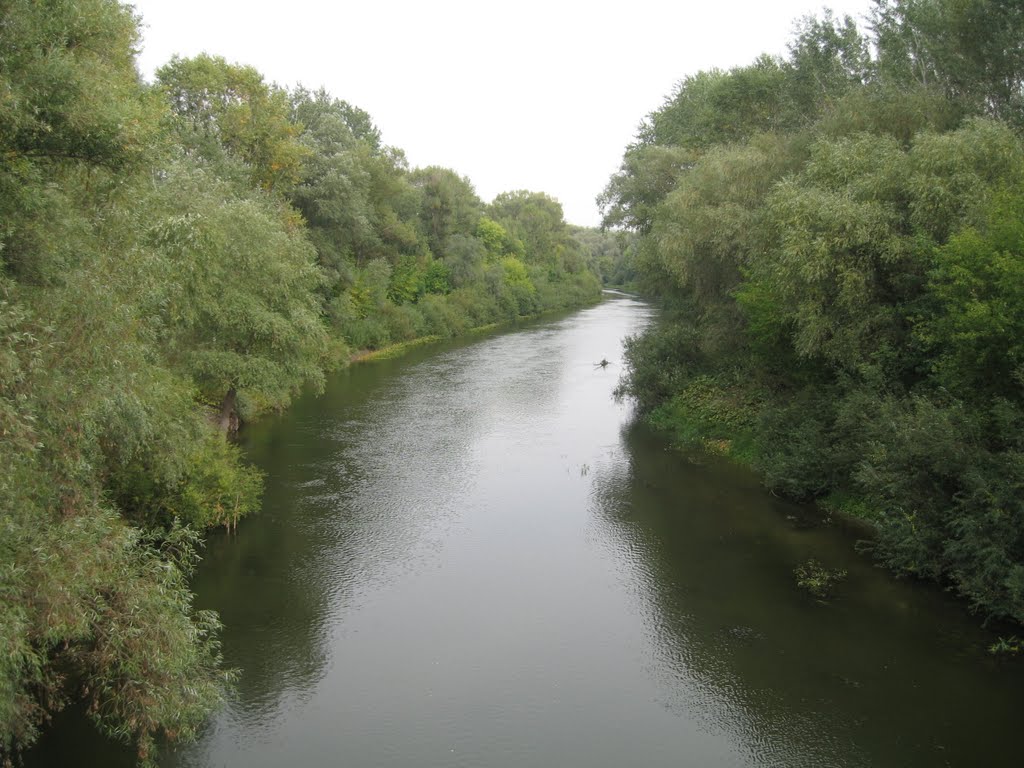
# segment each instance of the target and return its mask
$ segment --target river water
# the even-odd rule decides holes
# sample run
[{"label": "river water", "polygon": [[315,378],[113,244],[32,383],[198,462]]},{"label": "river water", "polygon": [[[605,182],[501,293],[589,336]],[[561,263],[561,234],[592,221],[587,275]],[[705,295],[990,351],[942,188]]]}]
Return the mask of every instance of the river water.
[{"label": "river water", "polygon": [[[302,398],[286,413],[253,426],[245,434],[249,456],[268,473],[264,510],[232,535],[214,536],[195,582],[200,606],[222,613],[226,663],[242,670],[236,698],[197,743],[166,756],[166,766],[254,768],[323,766],[548,768],[756,766],[1017,766],[1024,702],[1022,665],[994,660],[983,651],[992,639],[962,607],[934,588],[895,580],[852,550],[856,534],[766,494],[750,475],[716,460],[681,453],[634,421],[629,406],[611,398],[622,369],[621,339],[650,323],[652,310],[627,296],[611,296],[599,305],[563,318],[464,342],[415,350],[399,359],[356,366],[336,376],[323,396]],[[828,604],[796,588],[792,569],[810,557],[849,574]],[[96,739],[61,741],[82,762]],[[128,761],[116,750],[89,765]]]}]

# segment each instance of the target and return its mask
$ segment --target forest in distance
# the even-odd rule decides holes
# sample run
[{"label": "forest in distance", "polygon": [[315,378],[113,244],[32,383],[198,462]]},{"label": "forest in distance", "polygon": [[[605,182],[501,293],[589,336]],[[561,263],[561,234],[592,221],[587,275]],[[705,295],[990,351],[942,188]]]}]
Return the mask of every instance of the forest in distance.
[{"label": "forest in distance", "polygon": [[827,13],[800,21],[786,57],[762,56],[748,66],[690,74],[645,120],[602,196],[604,230],[571,226],[556,199],[540,191],[509,191],[486,204],[457,170],[413,167],[360,108],[321,90],[278,87],[253,68],[212,55],[172,59],[146,84],[135,66],[140,24],[129,5],[115,0],[0,0],[0,648],[0,763],[17,760],[59,709],[79,702],[100,731],[135,746],[142,762],[153,761],[160,740],[189,740],[224,699],[234,674],[222,667],[217,614],[195,609],[189,582],[206,529],[232,526],[259,506],[262,480],[229,438],[241,422],[278,409],[362,352],[471,330],[598,301],[602,285],[635,285],[665,305],[663,322],[628,343],[628,368],[620,389],[650,421],[675,437],[752,465],[772,491],[870,522],[872,554],[897,572],[937,581],[963,596],[985,618],[1024,623],[1024,139],[1024,10],[1016,0],[878,0],[866,25]]}]

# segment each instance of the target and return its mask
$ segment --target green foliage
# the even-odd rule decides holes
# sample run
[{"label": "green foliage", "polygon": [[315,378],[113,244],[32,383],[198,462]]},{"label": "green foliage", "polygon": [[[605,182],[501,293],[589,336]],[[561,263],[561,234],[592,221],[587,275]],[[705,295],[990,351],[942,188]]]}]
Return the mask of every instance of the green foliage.
[{"label": "green foliage", "polygon": [[137,160],[147,151],[148,131],[152,130],[152,109],[138,87],[132,52],[139,36],[131,9],[111,0],[58,0],[44,4],[27,0],[9,0],[2,7],[4,33],[0,39],[0,56],[5,64],[0,72],[0,89],[5,95],[0,105],[0,141],[8,169],[47,160],[60,161],[71,160],[122,168]]},{"label": "green foliage", "polygon": [[616,392],[618,396],[630,396],[636,401],[641,412],[646,413],[681,390],[690,376],[703,365],[704,361],[695,329],[687,323],[675,318],[663,323],[653,332],[625,338],[624,346],[627,369]]},{"label": "green foliage", "polygon": [[417,306],[407,304],[398,306],[391,304],[386,304],[383,309],[381,315],[387,329],[388,338],[393,342],[407,342],[429,334],[428,327],[421,311]]},{"label": "green foliage", "polygon": [[[121,463],[140,460],[149,439],[171,439],[187,431],[175,410],[191,401],[177,397],[177,385],[158,371],[149,370],[135,339],[125,333],[125,313],[97,314],[93,305],[101,289],[109,299],[109,286],[92,284],[87,273],[72,276],[67,294],[48,291],[44,308],[55,325],[43,328],[16,298],[18,287],[5,281],[0,309],[0,440],[5,458],[0,469],[0,630],[6,651],[0,666],[0,754],[9,754],[32,743],[47,715],[73,700],[85,700],[91,716],[105,732],[135,743],[144,758],[158,735],[190,737],[224,694],[215,615],[193,610],[186,577],[195,560],[196,534],[175,525],[148,534],[129,526],[106,501],[105,472],[115,472]],[[97,347],[79,340],[77,349],[67,345],[65,315],[72,309]],[[185,461],[163,453],[153,465],[170,478]]]},{"label": "green foliage", "polygon": [[829,9],[825,9],[822,18],[806,17],[799,24],[795,38],[790,45],[790,56],[788,64],[789,86],[794,104],[804,118],[818,114],[848,92],[857,89],[869,81],[872,67],[869,44],[849,15],[837,20]]},{"label": "green foliage", "polygon": [[224,441],[195,402],[196,385],[211,386],[212,359],[234,356],[217,374],[247,382],[252,393],[276,399],[306,378],[316,378],[323,337],[314,290],[318,279],[296,217],[263,193],[240,186],[230,159],[216,166],[230,172],[226,181],[192,167],[160,127],[163,106],[140,84],[134,64],[135,19],[115,1],[76,3],[7,3],[3,9],[3,102],[1,187],[3,273],[0,279],[0,591],[0,631],[6,652],[0,665],[0,760],[31,744],[45,719],[70,701],[82,701],[102,731],[136,743],[141,757],[149,757],[156,736],[190,738],[224,694],[215,615],[194,610],[187,580],[202,527],[232,523],[258,504],[259,475],[241,463],[238,450]]},{"label": "green foliage", "polygon": [[515,301],[516,311],[519,315],[530,315],[538,309],[536,301],[536,287],[531,279],[524,263],[515,257],[510,256],[503,258],[500,262],[503,274],[502,284]]},{"label": "green foliage", "polygon": [[450,267],[442,261],[435,260],[431,260],[427,265],[426,269],[423,275],[423,289],[425,293],[436,294],[446,294],[450,292],[452,288],[452,271]]},{"label": "green foliage", "polygon": [[264,189],[288,189],[298,181],[302,162],[307,150],[296,140],[300,129],[290,121],[290,106],[287,93],[276,86],[268,86],[255,68],[228,63],[221,57],[202,54],[189,60],[176,57],[157,71],[157,80],[177,120],[177,132],[185,146],[196,151],[210,161],[216,162],[218,153],[223,150],[242,161],[248,169],[253,184]]},{"label": "green foliage", "polygon": [[808,387],[790,395],[781,402],[767,404],[761,412],[757,429],[755,466],[760,470],[768,487],[795,499],[810,499],[825,493],[840,483],[844,467],[838,460],[835,450],[835,441],[837,434],[834,392],[820,390],[816,387]]},{"label": "green foliage", "polygon": [[991,211],[988,222],[981,231],[974,228],[962,230],[936,252],[935,266],[930,275],[929,290],[933,305],[929,320],[918,325],[916,332],[933,350],[936,376],[946,388],[963,396],[984,392],[1000,397],[1020,398],[1021,374],[1024,369],[1024,348],[1020,345],[1024,334],[1024,228],[1019,213],[1024,203],[1024,197],[1018,193],[999,198]]},{"label": "green foliage", "polygon": [[466,332],[473,324],[468,314],[462,310],[457,303],[438,296],[426,296],[419,306],[430,334],[446,338],[460,335]]},{"label": "green foliage", "polygon": [[697,151],[677,145],[640,144],[627,149],[618,173],[613,176],[597,200],[603,216],[603,226],[608,227],[627,227],[641,234],[647,234],[651,227],[659,204],[672,189],[683,172],[693,167],[699,155]]},{"label": "green foliage", "polygon": [[390,265],[380,258],[369,263],[360,273],[350,292],[356,312],[359,317],[364,318],[378,311],[387,301],[387,294],[392,272]]},{"label": "green foliage", "polygon": [[[773,490],[800,499],[824,498],[830,507],[870,519],[877,529],[872,551],[893,569],[941,581],[988,615],[1024,621],[1024,511],[1021,506],[1024,411],[1021,288],[1024,143],[1020,139],[1022,20],[1017,3],[967,0],[879,0],[870,37],[830,15],[802,21],[785,62],[763,57],[748,67],[693,74],[647,119],[601,198],[606,225],[630,227],[639,237],[632,259],[641,281],[655,287],[673,309],[666,323],[627,343],[628,370],[619,389],[678,439],[734,454],[751,461]],[[800,578],[821,582],[809,566]]]},{"label": "green foliage", "polygon": [[434,166],[415,170],[410,177],[411,182],[421,193],[420,219],[427,245],[435,256],[445,254],[450,238],[455,235],[473,236],[476,231],[482,212],[482,204],[469,180],[449,169]]},{"label": "green foliage", "polygon": [[1020,124],[1022,116],[1022,87],[1024,83],[1024,16],[1016,0],[877,0],[872,22],[876,32],[880,75],[886,79],[935,89],[974,112],[986,114]]},{"label": "green foliage", "polygon": [[754,393],[723,375],[716,377],[704,375],[689,379],[683,389],[652,411],[649,417],[650,423],[669,434],[673,440],[683,445],[699,447],[708,452],[728,456],[741,463],[748,464],[754,459],[753,430],[757,420],[758,404]]},{"label": "green foliage", "polygon": [[218,621],[213,613],[193,610],[185,576],[195,560],[196,536],[180,527],[159,538],[147,537],[120,522],[113,512],[99,508],[47,525],[39,525],[46,517],[23,508],[5,521],[4,575],[3,632],[8,634],[0,695],[0,753],[30,744],[47,709],[58,709],[71,698],[86,700],[90,717],[107,734],[136,744],[141,758],[150,756],[156,735],[187,739],[195,734],[211,707],[220,703],[226,675],[219,671]]},{"label": "green foliage", "polygon": [[221,435],[208,428],[196,430],[195,442],[186,447],[178,448],[183,465],[175,476],[162,475],[158,462],[165,457],[150,453],[127,463],[115,465],[107,481],[108,492],[121,508],[139,525],[164,529],[171,528],[177,521],[198,530],[216,527],[235,528],[241,518],[257,510],[262,489],[262,477],[259,471],[243,463],[238,447],[224,440]]},{"label": "green foliage", "polygon": [[502,225],[486,216],[482,216],[478,223],[475,237],[483,245],[488,262],[493,262],[508,254],[522,259],[525,255],[525,249],[522,242],[510,234]]},{"label": "green foliage", "polygon": [[374,350],[383,348],[390,343],[391,338],[385,319],[377,314],[369,317],[355,319],[346,326],[346,340],[351,348],[358,350]]},{"label": "green foliage", "polygon": [[[499,306],[495,295],[485,289],[482,283],[470,288],[458,288],[446,297],[447,301],[442,303],[460,318],[464,318],[468,329],[494,324],[500,317]],[[429,301],[432,297],[427,297],[423,307],[425,312]]]},{"label": "green foliage", "polygon": [[252,396],[272,407],[283,407],[303,383],[322,381],[321,359],[326,341],[315,291],[321,280],[314,254],[297,224],[279,204],[256,191],[245,194],[199,170],[186,167],[170,171],[158,202],[161,215],[146,234],[148,242],[163,263],[161,290],[152,295],[154,313],[161,319],[160,339],[169,360],[196,381],[205,397],[218,404],[231,389]]},{"label": "green foliage", "polygon": [[751,65],[724,72],[720,70],[704,71],[686,78],[677,85],[675,92],[661,109],[652,114],[640,129],[639,142],[649,145],[678,146],[698,150],[749,138],[757,133],[793,127],[801,117],[791,106],[787,90],[788,71],[780,60],[762,55]]},{"label": "green foliage", "polygon": [[767,259],[752,265],[753,274],[767,282],[795,323],[794,345],[802,356],[823,355],[837,361],[860,361],[885,335],[899,333],[900,317],[894,317],[879,294],[890,289],[891,274],[924,267],[907,262],[918,254],[901,236],[898,219],[884,201],[898,194],[897,187],[905,177],[903,156],[896,144],[864,136],[858,140],[816,145],[806,169],[806,180],[789,179],[777,185],[768,204],[773,230],[779,233],[778,249],[769,253]]},{"label": "green foliage", "polygon": [[830,570],[821,565],[818,561],[812,558],[798,565],[794,570],[797,586],[820,599],[829,597],[837,584],[845,579],[847,575],[846,570]]},{"label": "green foliage", "polygon": [[708,322],[701,324],[709,329],[708,339],[717,334],[719,346],[735,343],[725,337],[735,334],[731,295],[739,285],[743,268],[763,253],[770,242],[770,234],[764,225],[764,198],[770,188],[793,164],[791,146],[776,137],[763,136],[744,146],[731,145],[709,150],[698,165],[681,176],[675,188],[661,204],[650,234],[652,256],[680,290],[708,308],[706,320],[716,319],[714,331]]},{"label": "green foliage", "polygon": [[87,168],[96,169],[96,195],[109,192],[107,170],[130,175],[154,155],[152,138],[160,116],[158,102],[140,89],[130,50],[138,37],[132,12],[113,0],[62,1],[43,4],[21,0],[0,5],[0,95],[0,251],[0,270],[26,283],[51,284],[60,280],[66,267],[78,257],[71,245],[81,234],[82,216],[67,216],[69,187],[76,187]]},{"label": "green foliage", "polygon": [[996,642],[989,646],[988,651],[992,655],[1011,654],[1015,655],[1024,651],[1024,642],[1016,636],[1012,636],[1008,638],[999,637]]},{"label": "green foliage", "polygon": [[899,348],[907,342],[905,307],[917,300],[924,285],[933,246],[943,241],[948,231],[975,220],[993,190],[1017,176],[1020,149],[1006,128],[986,122],[975,122],[944,136],[921,134],[907,152],[895,140],[864,135],[815,143],[801,175],[778,182],[768,199],[768,223],[777,238],[777,246],[749,266],[751,282],[760,282],[784,310],[774,323],[792,322],[796,351],[805,358],[819,355],[852,368],[871,358],[876,350],[886,345]]},{"label": "green foliage", "polygon": [[425,266],[412,256],[405,256],[400,259],[391,272],[387,294],[387,298],[396,305],[413,302],[425,291]]},{"label": "green foliage", "polygon": [[521,190],[499,194],[489,208],[490,215],[507,233],[503,239],[502,252],[530,264],[544,265],[555,269],[559,268],[560,248],[564,247],[568,234],[561,205],[551,197],[543,193]]},{"label": "green foliage", "polygon": [[479,239],[462,235],[454,235],[449,240],[444,256],[443,262],[447,269],[451,285],[456,288],[466,287],[483,282],[485,271],[485,264],[489,261],[489,256],[484,246]]},{"label": "green foliage", "polygon": [[601,229],[569,226],[570,235],[575,240],[584,256],[584,260],[599,275],[603,285],[623,287],[632,285],[637,279],[635,264],[636,235],[626,232],[614,232]]},{"label": "green foliage", "polygon": [[302,128],[299,140],[309,153],[303,161],[300,183],[291,191],[290,199],[306,220],[321,265],[327,273],[331,296],[341,291],[352,261],[359,266],[378,258],[394,263],[401,255],[419,254],[418,216],[422,197],[408,177],[401,154],[381,145],[379,132],[365,112],[322,91],[311,93],[299,88],[291,96],[292,120]]}]

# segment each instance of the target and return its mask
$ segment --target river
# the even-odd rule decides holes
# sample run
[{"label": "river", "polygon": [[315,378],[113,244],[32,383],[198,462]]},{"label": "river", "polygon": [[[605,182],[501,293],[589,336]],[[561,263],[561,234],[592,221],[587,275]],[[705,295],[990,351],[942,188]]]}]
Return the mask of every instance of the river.
[{"label": "river", "polygon": [[[854,551],[855,533],[766,494],[749,474],[720,461],[676,451],[633,419],[630,407],[611,398],[622,368],[621,339],[650,323],[652,310],[627,296],[610,296],[594,308],[487,337],[414,350],[400,358],[355,366],[334,377],[323,395],[302,397],[288,412],[249,427],[244,438],[250,458],[268,473],[264,509],[232,535],[214,535],[196,579],[199,606],[222,613],[226,662],[242,671],[236,697],[196,743],[166,755],[164,765],[179,767],[302,768],[316,766],[546,768],[760,766],[1017,766],[1024,689],[1021,665],[985,655],[990,636],[949,596],[928,586],[896,580]],[[83,734],[42,745],[49,764],[105,749],[90,765],[129,764],[128,753]],[[849,573],[828,603],[797,589],[792,569],[810,557]]]}]

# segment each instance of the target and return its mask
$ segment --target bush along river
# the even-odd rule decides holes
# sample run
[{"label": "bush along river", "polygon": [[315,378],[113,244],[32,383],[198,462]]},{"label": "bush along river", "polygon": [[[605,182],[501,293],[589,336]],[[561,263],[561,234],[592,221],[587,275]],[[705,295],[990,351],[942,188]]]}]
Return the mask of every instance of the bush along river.
[{"label": "bush along river", "polygon": [[[286,413],[251,426],[244,435],[250,457],[268,473],[264,510],[230,535],[213,536],[196,580],[200,606],[222,613],[226,662],[241,670],[236,696],[196,743],[165,753],[162,763],[174,767],[300,768],[316,766],[552,768],[723,766],[1018,766],[1024,680],[1020,663],[990,657],[984,650],[994,639],[964,607],[936,588],[896,580],[853,549],[858,534],[820,521],[816,512],[768,496],[749,473],[712,458],[681,454],[632,418],[629,405],[611,398],[622,367],[621,339],[649,323],[653,310],[628,296],[612,296],[591,309],[476,340],[413,350],[402,358],[353,367],[335,377],[322,397],[305,397]],[[131,765],[131,752],[100,741],[69,715],[28,763]],[[848,574],[826,602],[797,587],[793,570],[810,558]]]}]

